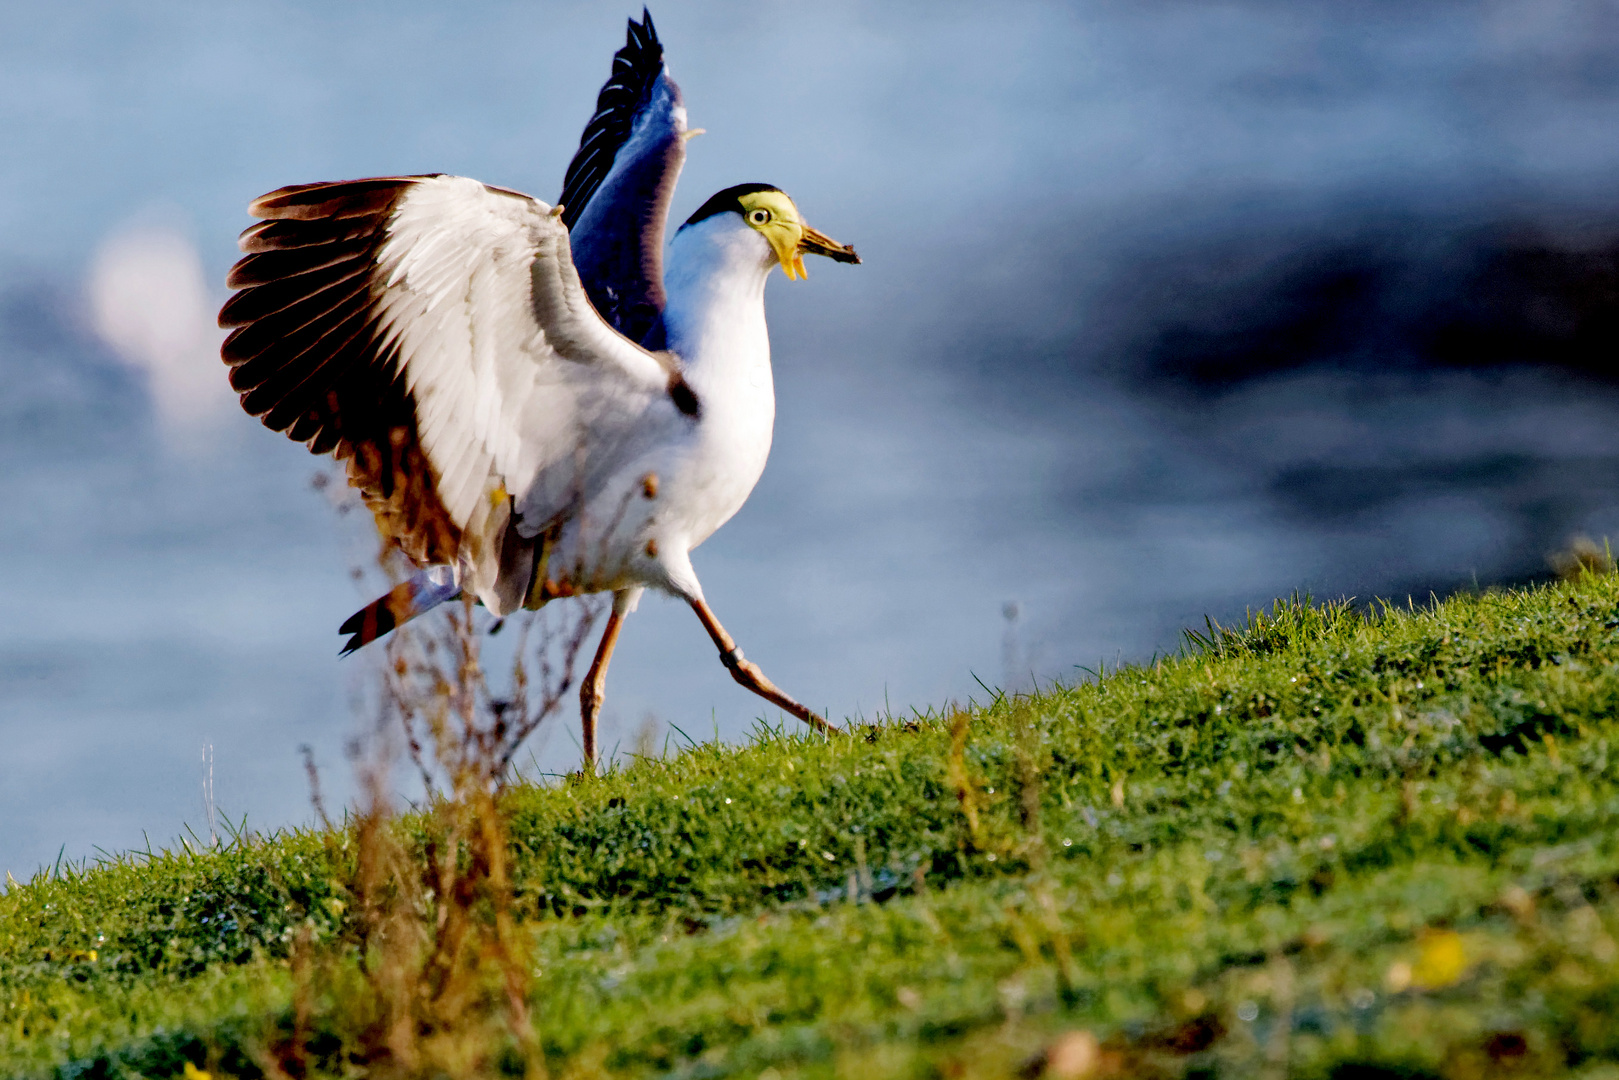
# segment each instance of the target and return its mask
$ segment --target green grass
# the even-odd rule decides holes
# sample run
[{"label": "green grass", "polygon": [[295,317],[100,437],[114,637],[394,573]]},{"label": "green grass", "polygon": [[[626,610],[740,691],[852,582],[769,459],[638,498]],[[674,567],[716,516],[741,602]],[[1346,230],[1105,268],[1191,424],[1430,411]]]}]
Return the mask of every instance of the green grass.
[{"label": "green grass", "polygon": [[[520,911],[533,941],[533,1016],[553,1076],[1015,1076],[1057,1033],[1084,1028],[1102,1040],[1102,1073],[1177,1076],[1619,1076],[1619,636],[1619,576],[1529,590],[1469,596],[1367,619],[1347,608],[1285,604],[1237,631],[1212,629],[1182,656],[973,710],[955,766],[948,714],[896,719],[832,742],[766,731],[749,747],[701,746],[581,784],[519,790],[507,801]],[[0,1075],[82,1077],[178,1075],[187,1061],[225,1075],[255,1075],[258,1050],[293,1024],[293,939],[340,940],[346,836],[301,832],[239,840],[216,852],[157,852],[41,877],[0,897]],[[312,1005],[317,1073],[344,1074],[347,1031],[340,980]]]}]

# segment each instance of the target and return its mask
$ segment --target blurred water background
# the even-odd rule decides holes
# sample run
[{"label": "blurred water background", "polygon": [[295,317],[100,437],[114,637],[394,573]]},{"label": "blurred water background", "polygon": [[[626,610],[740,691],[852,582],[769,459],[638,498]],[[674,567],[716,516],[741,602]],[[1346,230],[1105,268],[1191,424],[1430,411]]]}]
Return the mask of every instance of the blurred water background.
[{"label": "blurred water background", "polygon": [[[1619,6],[1598,0],[970,3],[663,3],[653,11],[696,127],[675,216],[730,183],[766,179],[793,193],[811,223],[861,249],[865,266],[812,265],[809,283],[769,287],[780,416],[772,462],[751,503],[695,557],[711,602],[773,679],[836,717],[875,715],[1057,678],[1176,647],[1179,629],[1290,593],[1398,597],[1535,579],[1572,536],[1619,534]],[[434,171],[462,173],[552,199],[632,9],[603,3],[120,3],[0,4],[0,624],[0,867],[22,878],[56,859],[167,842],[202,821],[206,747],[220,810],[262,829],[310,819],[298,745],[309,743],[340,798],[344,752],[375,656],[338,663],[336,625],[370,595],[348,577],[368,541],[310,482],[321,463],[239,413],[226,387],[212,322],[248,199],[287,182]],[[604,742],[628,749],[639,735],[744,738],[761,705],[730,682],[685,607],[650,597],[629,624],[610,678]],[[578,737],[572,714],[535,740],[533,767],[571,768]]]}]

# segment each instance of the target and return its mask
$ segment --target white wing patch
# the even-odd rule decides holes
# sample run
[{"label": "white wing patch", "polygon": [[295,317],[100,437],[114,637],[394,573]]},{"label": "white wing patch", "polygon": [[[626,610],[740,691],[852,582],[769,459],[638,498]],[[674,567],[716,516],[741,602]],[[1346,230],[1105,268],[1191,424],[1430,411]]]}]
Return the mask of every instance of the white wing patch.
[{"label": "white wing patch", "polygon": [[[379,317],[379,344],[397,349],[407,387],[416,401],[418,436],[438,476],[437,491],[445,510],[463,531],[462,556],[472,589],[499,611],[511,600],[494,596],[501,539],[509,519],[509,495],[519,499],[530,516],[549,517],[562,513],[616,448],[633,438],[634,429],[653,403],[667,397],[669,367],[607,326],[590,306],[571,263],[566,229],[542,202],[455,176],[418,180],[398,201],[376,259],[372,304]],[[525,520],[523,534],[534,535],[546,522]]]}]

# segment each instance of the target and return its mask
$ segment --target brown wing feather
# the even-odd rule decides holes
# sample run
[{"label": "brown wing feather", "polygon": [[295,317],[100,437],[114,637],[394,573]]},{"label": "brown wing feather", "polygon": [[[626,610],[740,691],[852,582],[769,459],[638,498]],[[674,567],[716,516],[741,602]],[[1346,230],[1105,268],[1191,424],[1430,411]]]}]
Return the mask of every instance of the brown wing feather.
[{"label": "brown wing feather", "polygon": [[[371,323],[367,314],[361,310],[335,326],[318,344],[320,355],[304,363],[291,363],[274,371],[243,395],[242,408],[274,430],[287,430],[288,425],[311,410],[318,412],[334,377],[345,372],[353,365],[370,365],[372,356]],[[309,435],[301,439],[287,431],[297,441],[306,441]]]},{"label": "brown wing feather", "polygon": [[364,219],[345,219],[324,221],[272,220],[259,221],[242,232],[237,244],[244,253],[257,253],[339,242],[369,235],[374,227],[372,222]]},{"label": "brown wing feather", "polygon": [[[368,290],[371,267],[369,260],[374,244],[357,247],[351,241],[348,245],[332,245],[308,250],[329,256],[324,264],[313,261],[306,265],[288,266],[301,251],[276,253],[277,265],[261,263],[254,267],[259,273],[233,276],[227,284],[241,290],[220,310],[220,326],[245,326],[317,298],[332,302],[358,288]],[[253,255],[249,259],[265,259],[266,255]],[[264,274],[278,269],[283,272]]]},{"label": "brown wing feather", "polygon": [[390,213],[395,201],[409,183],[421,179],[430,179],[432,175],[417,177],[395,177],[289,186],[259,197],[250,204],[249,213],[261,219],[328,220],[362,217],[369,218]]},{"label": "brown wing feather", "polygon": [[250,254],[238,261],[226,278],[230,288],[241,289],[303,275],[340,265],[348,264],[367,254],[374,245],[374,237],[368,232],[351,238],[291,249],[273,250]]},{"label": "brown wing feather", "polygon": [[405,385],[397,355],[377,342],[372,273],[397,201],[417,178],[397,177],[285,187],[254,200],[249,212],[267,220],[243,232],[239,245],[246,254],[231,271],[228,283],[239,290],[220,311],[220,326],[235,328],[221,349],[245,410],[271,428],[347,464],[348,482],[361,492],[382,536],[419,563],[454,562],[461,535],[437,496],[436,476],[418,438],[415,400]]},{"label": "brown wing feather", "polygon": [[[318,343],[331,327],[357,309],[365,309],[369,306],[371,283],[369,263],[362,264],[362,272],[328,287],[280,305],[260,304],[253,298],[242,301],[240,307],[230,307],[221,314],[234,319],[239,310],[265,309],[260,317],[237,327],[222,344],[222,358],[233,367],[252,366],[262,356],[269,354],[268,367],[288,363],[300,351]],[[255,386],[263,374],[247,374],[240,377]]]}]

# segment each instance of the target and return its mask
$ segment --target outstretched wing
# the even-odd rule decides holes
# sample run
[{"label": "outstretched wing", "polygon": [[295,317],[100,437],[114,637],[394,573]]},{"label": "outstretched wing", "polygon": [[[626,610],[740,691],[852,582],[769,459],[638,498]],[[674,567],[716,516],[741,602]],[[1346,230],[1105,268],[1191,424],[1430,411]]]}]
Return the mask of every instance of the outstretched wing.
[{"label": "outstretched wing", "polygon": [[668,76],[660,43],[649,14],[644,8],[642,22],[628,21],[626,45],[615,54],[612,75],[600,91],[597,106],[566,173],[562,195],[563,221],[571,230],[574,261],[591,301],[607,321],[634,341],[661,348],[661,314],[665,305],[662,268],[662,246],[670,201],[685,158],[686,114],[678,87]]},{"label": "outstretched wing", "polygon": [[221,310],[220,325],[235,328],[221,348],[244,408],[271,428],[347,462],[349,481],[362,492],[382,532],[417,562],[456,565],[461,583],[497,612],[516,607],[528,585],[517,548],[584,496],[613,455],[649,423],[670,422],[696,406],[671,357],[642,349],[607,326],[591,307],[570,259],[568,233],[549,206],[525,196],[459,177],[424,176],[286,187],[255,200],[249,212],[267,220],[243,232],[241,258],[227,280],[238,291]]}]

